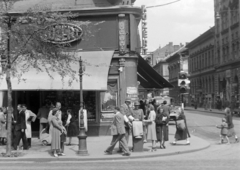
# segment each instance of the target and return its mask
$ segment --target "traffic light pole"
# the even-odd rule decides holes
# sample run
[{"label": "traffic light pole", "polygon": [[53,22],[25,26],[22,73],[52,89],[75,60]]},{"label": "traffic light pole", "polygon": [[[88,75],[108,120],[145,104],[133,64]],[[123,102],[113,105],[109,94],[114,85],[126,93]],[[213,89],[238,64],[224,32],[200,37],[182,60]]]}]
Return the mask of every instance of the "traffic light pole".
[{"label": "traffic light pole", "polygon": [[181,96],[181,106],[184,111],[184,102],[183,100],[184,96],[183,98],[184,94],[180,94]]}]

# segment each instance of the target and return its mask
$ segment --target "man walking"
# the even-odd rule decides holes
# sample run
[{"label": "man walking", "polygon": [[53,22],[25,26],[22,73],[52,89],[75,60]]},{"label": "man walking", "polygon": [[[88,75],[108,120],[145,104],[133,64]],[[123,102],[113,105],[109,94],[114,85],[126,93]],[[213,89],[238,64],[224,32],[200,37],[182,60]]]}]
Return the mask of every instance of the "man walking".
[{"label": "man walking", "polygon": [[110,146],[106,149],[105,153],[108,154],[112,154],[112,152],[114,148],[118,141],[121,145],[121,149],[123,150],[123,156],[130,156],[130,154],[129,150],[125,136],[126,130],[125,132],[124,122],[125,124],[124,117],[120,112],[120,109],[117,107],[115,107],[115,113],[116,113],[113,119],[113,124],[111,128],[113,128],[116,130],[111,130],[115,132],[112,132],[113,137]]},{"label": "man walking", "polygon": [[[120,110],[121,114],[123,114],[125,126],[125,137],[128,144],[129,138],[130,130],[132,126],[132,124],[130,122],[130,120],[133,120],[132,113],[132,111],[130,107],[131,101],[131,99],[130,98],[126,98],[125,103],[122,105],[121,106]],[[120,147],[120,148],[118,152],[122,152],[121,145],[121,143],[119,147]]]},{"label": "man walking", "polygon": [[26,128],[26,122],[25,115],[25,111],[23,110],[21,105],[19,105],[17,106],[18,112],[16,115],[15,124],[14,134],[15,132],[15,137],[13,145],[13,149],[16,150],[17,150],[17,146],[18,146],[21,139],[22,139],[23,144],[23,148],[24,150],[28,150],[28,146],[25,132]]}]

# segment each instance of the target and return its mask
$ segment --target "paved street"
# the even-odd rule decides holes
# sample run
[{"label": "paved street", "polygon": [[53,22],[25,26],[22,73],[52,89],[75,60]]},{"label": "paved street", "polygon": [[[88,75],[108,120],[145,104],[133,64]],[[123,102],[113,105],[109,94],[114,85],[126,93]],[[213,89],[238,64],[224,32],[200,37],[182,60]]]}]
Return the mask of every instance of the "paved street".
[{"label": "paved street", "polygon": [[[108,161],[82,162],[73,161],[71,162],[34,162],[16,162],[0,163],[0,169],[8,170],[15,169],[24,169],[28,170],[33,169],[49,170],[56,169],[87,169],[91,170],[100,169],[113,169],[111,170],[120,169],[136,169],[141,170],[152,169],[150,170],[160,169],[173,170],[177,169],[192,170],[206,170],[210,169],[225,170],[225,169],[232,170],[237,170],[240,166],[240,143],[232,143],[229,145],[224,144],[220,145],[217,143],[219,139],[219,129],[215,128],[215,125],[219,123],[223,115],[214,113],[205,113],[197,111],[186,111],[186,115],[188,120],[188,125],[191,133],[202,138],[209,141],[211,145],[209,148],[201,151],[170,156],[164,156],[152,158],[147,158],[131,160]],[[240,124],[240,118],[234,118],[235,129],[238,135],[239,134]],[[233,142],[233,139],[230,140]]]}]

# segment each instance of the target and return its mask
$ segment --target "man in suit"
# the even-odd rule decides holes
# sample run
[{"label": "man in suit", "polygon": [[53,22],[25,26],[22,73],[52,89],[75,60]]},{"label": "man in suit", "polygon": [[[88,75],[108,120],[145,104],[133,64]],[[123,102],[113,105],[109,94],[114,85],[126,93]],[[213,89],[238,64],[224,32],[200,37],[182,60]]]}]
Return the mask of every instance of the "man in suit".
[{"label": "man in suit", "polygon": [[113,119],[113,126],[116,127],[116,133],[114,132],[111,144],[110,145],[106,150],[105,153],[108,154],[112,154],[112,152],[114,148],[118,141],[119,142],[120,142],[122,150],[123,150],[123,156],[130,156],[130,154],[129,150],[125,136],[126,130],[125,132],[124,117],[120,112],[120,109],[117,107],[115,107],[115,113],[116,113]]},{"label": "man in suit", "polygon": [[[130,130],[132,126],[131,122],[129,121],[135,119],[131,116],[133,115],[132,113],[132,109],[130,108],[131,100],[131,99],[127,97],[125,100],[125,102],[122,106],[121,104],[120,111],[124,118],[125,130],[125,137],[128,144],[130,132]],[[119,149],[118,153],[121,153],[122,152],[121,143],[119,146]]]},{"label": "man in suit", "polygon": [[17,106],[18,112],[16,115],[16,117],[14,121],[15,123],[15,130],[14,128],[15,137],[13,145],[13,149],[16,150],[17,150],[17,146],[18,146],[21,139],[22,139],[23,143],[23,149],[26,150],[28,149],[28,146],[25,132],[26,128],[26,127],[25,110],[23,110],[21,105],[19,105]]}]

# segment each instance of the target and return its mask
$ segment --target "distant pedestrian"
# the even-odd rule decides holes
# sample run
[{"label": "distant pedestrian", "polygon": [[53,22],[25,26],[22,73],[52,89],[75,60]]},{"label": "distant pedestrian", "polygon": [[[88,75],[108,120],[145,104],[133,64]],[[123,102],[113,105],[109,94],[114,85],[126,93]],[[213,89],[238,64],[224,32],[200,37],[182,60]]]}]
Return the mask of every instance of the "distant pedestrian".
[{"label": "distant pedestrian", "polygon": [[69,137],[69,141],[67,145],[70,146],[72,141],[72,137],[75,137],[79,135],[79,132],[78,121],[74,115],[73,114],[71,109],[68,109],[67,112],[68,118],[67,116],[66,126],[65,124],[67,131],[67,137]]},{"label": "distant pedestrian", "polygon": [[212,111],[212,100],[213,99],[209,98],[209,110]]},{"label": "distant pedestrian", "polygon": [[156,151],[156,139],[157,141],[156,132],[156,123],[155,125],[156,114],[154,106],[151,104],[149,104],[149,112],[150,110],[148,117],[148,119],[143,121],[147,124],[147,140],[151,140],[152,144],[152,149],[149,151]]},{"label": "distant pedestrian", "polygon": [[228,125],[228,132],[227,136],[230,137],[234,136],[235,138],[235,142],[239,142],[238,136],[236,134],[234,128],[233,120],[232,119],[232,115],[231,111],[229,107],[226,107],[225,110],[225,116],[226,122]]},{"label": "distant pedestrian", "polygon": [[184,112],[182,108],[180,106],[176,112],[178,116],[177,115],[176,122],[176,131],[174,139],[175,140],[171,143],[174,145],[176,145],[176,142],[180,140],[186,140],[186,144],[189,145],[190,145],[190,140],[189,142],[190,134],[188,130],[187,124],[186,117],[184,114]]},{"label": "distant pedestrian", "polygon": [[165,141],[168,141],[168,129],[169,115],[165,114],[163,108],[159,108],[157,113],[155,123],[156,121],[156,129],[157,141],[161,142],[160,143],[160,149],[164,149],[166,148],[165,145]]},{"label": "distant pedestrian", "polygon": [[111,135],[113,136],[112,139],[110,146],[103,152],[106,154],[107,154],[111,155],[115,146],[118,142],[120,142],[122,151],[123,151],[123,156],[130,156],[130,152],[128,146],[125,135],[126,131],[125,126],[124,122],[125,123],[124,117],[122,113],[120,113],[120,109],[117,107],[115,107],[115,115],[113,119],[113,121],[111,127]]},{"label": "distant pedestrian", "polygon": [[196,110],[198,106],[198,102],[196,98],[194,101],[194,106]]},{"label": "distant pedestrian", "polygon": [[222,118],[222,122],[221,125],[216,125],[217,128],[221,129],[220,135],[220,139],[219,144],[222,144],[224,141],[225,138],[227,140],[227,144],[231,144],[230,143],[228,136],[227,137],[228,131],[228,124],[226,123],[226,119],[224,118]]}]

